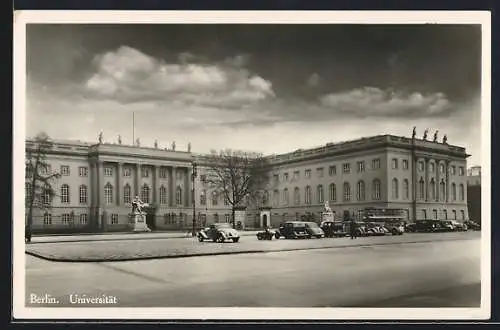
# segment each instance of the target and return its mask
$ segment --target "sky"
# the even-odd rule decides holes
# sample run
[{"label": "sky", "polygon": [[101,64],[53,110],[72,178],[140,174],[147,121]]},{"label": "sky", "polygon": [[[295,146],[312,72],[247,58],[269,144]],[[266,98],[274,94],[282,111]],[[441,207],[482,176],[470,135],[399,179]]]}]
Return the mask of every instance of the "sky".
[{"label": "sky", "polygon": [[481,163],[481,28],[473,25],[261,25],[181,24],[147,25],[119,24],[112,25],[30,24],[27,28],[27,47],[26,134],[31,137],[44,130],[52,138],[96,142],[101,131],[105,142],[116,142],[119,134],[126,145],[133,142],[133,117],[135,117],[135,137],[140,138],[141,146],[153,146],[155,139],[161,148],[170,147],[174,140],[178,150],[185,150],[190,142],[193,152],[201,153],[227,148],[275,154],[373,135],[390,134],[410,137],[414,125],[420,138],[428,128],[431,136],[438,130],[440,140],[445,133],[450,144],[466,147],[470,165]]}]

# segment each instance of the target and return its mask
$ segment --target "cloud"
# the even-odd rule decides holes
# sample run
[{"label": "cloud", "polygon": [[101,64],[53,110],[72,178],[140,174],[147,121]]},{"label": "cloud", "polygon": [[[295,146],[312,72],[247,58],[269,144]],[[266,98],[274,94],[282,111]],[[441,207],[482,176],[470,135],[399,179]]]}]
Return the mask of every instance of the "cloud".
[{"label": "cloud", "polygon": [[307,80],[307,85],[311,87],[315,87],[318,86],[321,81],[321,77],[317,73],[313,73]]},{"label": "cloud", "polygon": [[391,90],[384,90],[372,87],[365,87],[344,92],[328,94],[320,97],[320,102],[323,106],[333,109],[338,112],[348,114],[355,116],[396,117],[442,117],[447,115],[452,111],[451,104],[445,95],[441,93],[437,93],[425,95],[417,92],[409,93],[398,92]]},{"label": "cloud", "polygon": [[[170,64],[156,59],[130,47],[123,46],[116,50],[96,56],[93,61],[95,72],[86,82],[86,88],[92,97],[111,98],[126,103],[148,100],[158,100],[184,102],[188,104],[219,106],[243,106],[274,97],[272,83],[257,75],[253,75],[246,68],[226,65],[192,63],[188,62],[195,57],[187,53],[180,54],[181,64]],[[243,64],[243,60],[239,58],[238,63]]]}]

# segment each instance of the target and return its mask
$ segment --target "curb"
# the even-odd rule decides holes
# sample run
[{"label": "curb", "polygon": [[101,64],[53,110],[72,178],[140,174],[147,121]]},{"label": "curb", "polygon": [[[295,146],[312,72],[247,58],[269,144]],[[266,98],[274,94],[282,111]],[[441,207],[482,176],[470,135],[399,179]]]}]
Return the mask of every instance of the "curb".
[{"label": "curb", "polygon": [[462,238],[452,238],[454,239],[440,240],[441,241],[431,240],[400,242],[374,243],[350,245],[335,246],[327,247],[294,248],[283,249],[279,250],[255,250],[219,252],[197,253],[173,255],[153,256],[137,257],[114,259],[99,258],[91,259],[83,259],[59,258],[49,257],[30,251],[25,251],[25,254],[47,261],[73,263],[88,263],[92,262],[96,263],[109,262],[139,261],[144,260],[171,259],[211,256],[224,255],[250,254],[284,252],[329,249],[356,248],[359,247],[384,246],[408,244],[429,243],[439,242],[456,241],[465,240]]}]

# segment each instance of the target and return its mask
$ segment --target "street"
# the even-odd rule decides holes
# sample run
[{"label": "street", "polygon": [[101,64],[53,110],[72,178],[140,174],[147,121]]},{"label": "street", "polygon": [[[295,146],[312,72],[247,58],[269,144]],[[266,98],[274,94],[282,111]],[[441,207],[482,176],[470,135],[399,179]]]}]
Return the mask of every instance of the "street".
[{"label": "street", "polygon": [[55,306],[104,307],[100,305],[70,304],[69,294],[93,296],[103,295],[116,297],[117,304],[109,307],[480,307],[480,237],[476,235],[462,240],[438,241],[421,243],[316,249],[312,250],[273,252],[252,254],[227,255],[138,261],[70,263],[46,261],[27,255],[26,272],[26,295],[29,306],[47,306],[47,304],[29,304],[29,299],[32,294],[39,296],[49,295],[59,301]]}]

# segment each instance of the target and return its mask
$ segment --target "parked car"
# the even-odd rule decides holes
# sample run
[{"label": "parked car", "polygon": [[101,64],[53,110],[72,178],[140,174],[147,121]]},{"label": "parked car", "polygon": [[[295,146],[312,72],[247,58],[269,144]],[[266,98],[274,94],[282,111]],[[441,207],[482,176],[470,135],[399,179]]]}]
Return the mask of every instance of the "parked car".
[{"label": "parked car", "polygon": [[415,232],[435,232],[437,229],[437,221],[431,220],[418,220],[416,221],[415,222]]},{"label": "parked car", "polygon": [[240,237],[239,233],[234,229],[233,229],[229,223],[215,223],[197,233],[198,239],[201,242],[207,240],[212,240],[215,242],[223,243],[227,240],[230,240],[235,243],[239,241]]},{"label": "parked car", "polygon": [[440,232],[448,232],[455,231],[455,227],[452,222],[452,221],[447,220],[443,220],[441,221],[437,221],[435,226],[435,230],[433,231]]},{"label": "parked car", "polygon": [[453,226],[455,231],[467,231],[468,229],[468,227],[466,223],[464,221],[464,223],[454,220],[451,221],[451,222]]},{"label": "parked car", "polygon": [[276,240],[283,236],[286,239],[310,238],[311,238],[311,234],[309,233],[305,222],[299,221],[287,221],[289,222],[282,223],[277,231],[276,230],[275,236]]},{"label": "parked car", "polygon": [[467,228],[476,231],[481,230],[481,225],[473,221],[469,220],[467,221],[465,221],[464,224],[467,225]]},{"label": "parked car", "polygon": [[404,223],[400,222],[398,223],[392,222],[385,225],[385,229],[386,227],[392,235],[403,235],[405,231],[405,227]]},{"label": "parked car", "polygon": [[321,238],[325,237],[325,233],[324,232],[317,223],[313,222],[306,222],[305,225],[306,228],[311,237]]},{"label": "parked car", "polygon": [[321,226],[321,228],[324,232],[325,233],[325,237],[344,237],[348,234],[343,223],[342,222],[328,221],[324,221]]},{"label": "parked car", "polygon": [[416,230],[416,224],[414,223],[409,223],[405,225],[405,232],[415,232]]},{"label": "parked car", "polygon": [[271,228],[266,228],[265,230],[261,231],[256,234],[258,240],[272,240],[276,233],[276,232],[270,229]]}]

